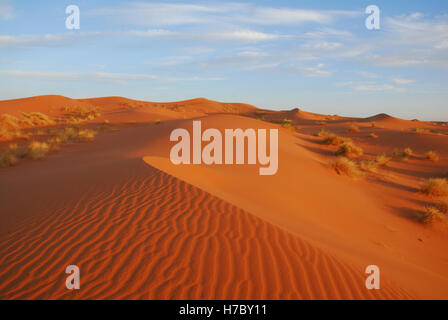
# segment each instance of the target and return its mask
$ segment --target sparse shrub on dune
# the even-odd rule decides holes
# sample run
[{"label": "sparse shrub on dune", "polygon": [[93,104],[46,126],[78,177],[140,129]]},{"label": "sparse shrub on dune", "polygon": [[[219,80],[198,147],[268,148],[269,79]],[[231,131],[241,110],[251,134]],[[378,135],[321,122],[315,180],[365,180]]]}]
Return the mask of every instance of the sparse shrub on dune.
[{"label": "sparse shrub on dune", "polygon": [[356,133],[360,132],[360,131],[359,127],[354,124],[351,124],[348,130],[349,133]]},{"label": "sparse shrub on dune", "polygon": [[162,123],[161,120],[156,120],[155,123],[157,125]]},{"label": "sparse shrub on dune", "polygon": [[425,206],[425,211],[421,217],[419,221],[425,224],[432,224],[436,222],[446,222],[446,216],[435,207],[433,206],[427,206],[426,208]]},{"label": "sparse shrub on dune", "polygon": [[364,174],[358,167],[356,163],[350,160],[345,157],[338,157],[338,158],[330,163],[331,167],[340,175],[345,175],[354,178],[361,178],[365,175]]},{"label": "sparse shrub on dune", "polygon": [[414,153],[412,149],[408,147],[404,149],[403,154],[404,157],[410,157],[414,155]]},{"label": "sparse shrub on dune", "polygon": [[376,173],[378,170],[379,164],[374,160],[362,160],[359,165],[361,169],[362,170],[367,172]]},{"label": "sparse shrub on dune", "polygon": [[351,139],[338,136],[334,134],[328,136],[321,142],[324,144],[338,146],[344,143],[345,142],[351,142]]},{"label": "sparse shrub on dune", "polygon": [[373,133],[371,133],[370,132],[369,137],[374,139],[378,139],[379,136]]},{"label": "sparse shrub on dune", "polygon": [[1,128],[10,129],[18,129],[19,127],[19,119],[16,117],[12,115],[8,114],[1,114],[0,117],[0,126]]},{"label": "sparse shrub on dune", "polygon": [[423,180],[420,187],[420,191],[425,194],[434,197],[441,197],[448,196],[448,180],[443,178],[432,178],[424,180]]},{"label": "sparse shrub on dune", "polygon": [[410,157],[414,155],[414,153],[412,149],[408,147],[409,148],[406,148],[402,151],[397,150],[399,149],[394,149],[391,155],[392,158],[404,161],[408,161]]},{"label": "sparse shrub on dune", "polygon": [[61,138],[58,135],[47,140],[46,142],[49,146],[51,151],[56,151],[60,150],[60,146],[63,142]]},{"label": "sparse shrub on dune", "polygon": [[82,141],[82,142],[93,141],[97,133],[97,131],[96,130],[88,129],[80,129],[73,127],[67,127],[62,130],[58,133],[56,137],[59,139],[59,143],[64,143]]},{"label": "sparse shrub on dune", "polygon": [[41,159],[47,155],[50,150],[50,146],[45,142],[32,141],[28,147],[28,151],[27,156],[32,159]]},{"label": "sparse shrub on dune", "polygon": [[77,131],[75,128],[71,127],[67,127],[65,128],[59,132],[57,136],[59,137],[62,143],[71,142],[76,140],[78,135]]},{"label": "sparse shrub on dune", "polygon": [[22,132],[20,128],[20,120],[16,117],[12,115],[8,114],[1,114],[0,117],[0,139],[5,140],[24,139],[28,139],[29,135],[25,133]]},{"label": "sparse shrub on dune", "polygon": [[300,131],[299,130],[294,124],[292,121],[292,120],[287,119],[283,119],[280,123],[282,127],[296,131]]},{"label": "sparse shrub on dune", "polygon": [[439,157],[436,152],[432,151],[430,151],[425,154],[425,158],[431,161],[437,162],[438,160],[439,162]]},{"label": "sparse shrub on dune", "polygon": [[15,145],[10,145],[9,148],[4,151],[0,152],[0,167],[7,167],[15,165],[18,162],[19,158],[17,154],[16,153],[17,146]]},{"label": "sparse shrub on dune", "polygon": [[102,115],[97,107],[89,106],[67,106],[62,109],[65,114],[65,122],[67,123],[74,124],[89,120],[92,120]]},{"label": "sparse shrub on dune", "polygon": [[430,133],[430,130],[421,128],[416,128],[415,131],[416,133],[421,134],[426,134]]},{"label": "sparse shrub on dune", "polygon": [[78,131],[78,139],[81,141],[93,141],[97,133],[96,131],[89,129],[82,129]]},{"label": "sparse shrub on dune", "polygon": [[23,112],[22,114],[24,118],[22,121],[22,123],[28,126],[39,126],[50,125],[54,124],[54,121],[47,116],[47,115],[40,112],[29,112],[27,113]]},{"label": "sparse shrub on dune", "polygon": [[448,197],[445,197],[445,198],[439,201],[436,206],[438,210],[444,214],[448,214]]},{"label": "sparse shrub on dune", "polygon": [[316,135],[316,136],[324,138],[328,137],[330,135],[334,135],[334,134],[322,128]]},{"label": "sparse shrub on dune", "polygon": [[349,157],[358,157],[363,155],[363,149],[355,145],[352,141],[345,141],[340,145],[338,150],[335,153],[335,155]]},{"label": "sparse shrub on dune", "polygon": [[6,140],[25,139],[29,139],[30,135],[30,134],[22,132],[20,129],[15,129],[11,130],[4,128],[0,128],[0,139]]},{"label": "sparse shrub on dune", "polygon": [[391,161],[391,157],[389,157],[385,154],[381,154],[376,157],[376,162],[377,162],[379,166],[385,166]]},{"label": "sparse shrub on dune", "polygon": [[321,129],[317,135],[319,137],[325,138],[322,140],[322,144],[333,145],[337,146],[345,142],[349,142],[353,141],[349,138],[340,137],[333,133],[325,130],[326,129]]}]

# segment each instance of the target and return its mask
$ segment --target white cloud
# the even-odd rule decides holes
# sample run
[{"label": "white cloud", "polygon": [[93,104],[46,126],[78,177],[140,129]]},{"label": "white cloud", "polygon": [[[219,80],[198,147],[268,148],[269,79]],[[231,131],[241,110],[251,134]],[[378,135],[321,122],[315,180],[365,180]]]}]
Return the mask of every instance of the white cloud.
[{"label": "white cloud", "polygon": [[318,41],[320,42],[307,43],[303,44],[302,47],[304,49],[309,49],[321,51],[331,51],[342,47],[342,44],[338,42]]},{"label": "white cloud", "polygon": [[352,89],[356,91],[369,92],[395,91],[400,92],[404,91],[404,89],[395,87],[394,85],[385,83],[369,82],[357,82],[349,81],[347,82],[337,83],[335,84],[336,86],[347,87]]},{"label": "white cloud", "polygon": [[400,85],[406,85],[411,84],[415,82],[415,80],[399,78],[393,78],[392,80],[395,84]]},{"label": "white cloud", "polygon": [[293,25],[307,23],[329,24],[338,17],[355,17],[362,14],[362,12],[354,11],[338,11],[316,10],[289,8],[276,8],[244,3],[185,4],[179,3],[160,3],[132,3],[125,6],[108,7],[94,10],[87,13],[89,15],[109,17],[113,21],[120,23],[127,23],[131,25],[146,26],[171,26],[191,24],[200,24],[219,23],[226,24],[245,23],[263,25]]},{"label": "white cloud", "polygon": [[7,35],[0,36],[0,47],[23,46],[39,46],[44,47],[63,46],[72,45],[76,40],[90,38],[96,38],[101,37],[112,36],[112,33],[92,32],[86,33],[77,33],[55,34],[33,35],[17,35],[13,36]]},{"label": "white cloud", "polygon": [[0,4],[0,20],[9,20],[15,18],[15,14],[13,6],[12,7],[11,3],[5,1],[1,1]]},{"label": "white cloud", "polygon": [[[73,46],[78,41],[85,39],[90,39],[126,37],[133,36],[137,37],[154,38],[162,40],[206,41],[225,41],[248,42],[270,41],[290,37],[290,36],[255,31],[246,29],[223,32],[187,33],[178,32],[162,29],[150,29],[148,30],[135,30],[115,32],[95,32],[73,33],[56,34],[34,35],[6,35],[0,36],[0,47],[28,46],[45,47]],[[209,49],[207,51],[214,51]]]},{"label": "white cloud", "polygon": [[285,36],[267,33],[248,30],[240,30],[242,31],[222,32],[210,33],[206,35],[209,39],[222,40],[228,40],[251,41],[260,41],[273,40],[278,39],[282,37],[284,38],[288,36]]},{"label": "white cloud", "polygon": [[325,65],[321,63],[317,64],[319,65],[314,66],[296,67],[295,70],[300,74],[303,76],[308,77],[317,77],[328,76],[332,74],[331,72],[324,69]]},{"label": "white cloud", "polygon": [[204,78],[193,76],[195,77],[187,77],[183,78],[179,77],[166,77],[148,74],[135,74],[119,73],[97,72],[87,72],[83,73],[79,72],[41,72],[17,70],[0,70],[0,76],[9,77],[29,79],[49,80],[68,81],[85,81],[108,82],[118,83],[123,84],[129,81],[149,81],[166,82],[189,81],[218,81],[225,80],[225,78],[219,77],[210,77]]}]

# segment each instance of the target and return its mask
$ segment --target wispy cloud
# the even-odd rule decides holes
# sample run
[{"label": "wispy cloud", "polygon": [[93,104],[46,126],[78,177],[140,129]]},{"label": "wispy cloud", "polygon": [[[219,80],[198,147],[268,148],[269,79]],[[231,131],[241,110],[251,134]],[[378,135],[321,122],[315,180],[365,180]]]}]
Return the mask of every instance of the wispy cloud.
[{"label": "wispy cloud", "polygon": [[326,24],[330,23],[339,17],[354,17],[362,15],[362,12],[353,11],[315,10],[288,8],[278,8],[256,5],[247,3],[195,4],[167,3],[140,3],[131,3],[124,6],[115,6],[102,8],[90,11],[86,14],[107,17],[119,23],[126,23],[130,25],[147,26],[172,26],[190,24],[220,23],[231,24],[239,23],[263,25],[293,25],[307,23],[311,23]]},{"label": "wispy cloud", "polygon": [[82,40],[108,38],[119,38],[140,37],[171,41],[181,40],[182,41],[205,41],[210,42],[223,41],[246,42],[252,42],[269,41],[289,38],[290,36],[286,35],[262,32],[247,29],[243,29],[231,31],[195,33],[179,32],[162,29],[151,29],[147,30],[135,30],[111,32],[91,32],[71,33],[55,34],[33,35],[0,35],[0,47],[28,46],[33,47],[48,47],[71,46]]},{"label": "wispy cloud", "polygon": [[0,70],[0,76],[9,77],[31,79],[49,80],[68,81],[89,81],[110,82],[123,84],[132,81],[148,81],[167,82],[190,81],[220,81],[225,80],[225,78],[219,77],[167,77],[149,74],[135,74],[119,73],[97,72],[41,72],[17,70]]},{"label": "wispy cloud", "polygon": [[392,91],[401,92],[405,90],[402,88],[397,87],[391,84],[385,83],[378,83],[373,81],[363,82],[349,81],[347,82],[343,82],[337,83],[334,85],[341,87],[347,87],[352,89],[356,91],[367,92],[373,92]]},{"label": "wispy cloud", "polygon": [[9,20],[15,18],[15,13],[14,8],[10,2],[8,1],[0,1],[0,20]]},{"label": "wispy cloud", "polygon": [[415,80],[400,78],[393,78],[392,80],[395,84],[400,85],[406,85],[411,84],[415,82]]}]

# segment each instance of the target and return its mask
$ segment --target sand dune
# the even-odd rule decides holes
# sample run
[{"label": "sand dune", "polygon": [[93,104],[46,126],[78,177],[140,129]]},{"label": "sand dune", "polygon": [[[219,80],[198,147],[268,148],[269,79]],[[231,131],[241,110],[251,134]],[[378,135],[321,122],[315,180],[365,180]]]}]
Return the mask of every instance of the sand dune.
[{"label": "sand dune", "polygon": [[[117,124],[132,121],[134,125],[120,126],[121,130],[100,134],[93,143],[70,145],[40,161],[25,160],[14,167],[0,169],[0,299],[78,299],[121,299],[383,299],[448,298],[447,232],[421,225],[412,219],[411,212],[418,212],[429,200],[416,192],[420,179],[441,174],[448,166],[447,135],[417,134],[410,129],[422,125],[434,127],[434,123],[422,123],[386,117],[374,121],[388,121],[387,126],[373,128],[367,120],[319,115],[297,110],[281,112],[261,111],[247,105],[222,103],[201,99],[167,103],[141,102],[118,97],[74,100],[59,96],[46,96],[0,102],[0,113],[14,113],[20,105],[23,111],[38,111],[57,116],[63,104],[84,103],[101,109],[101,116],[90,124],[108,119]],[[258,166],[174,166],[169,162],[170,132],[175,128],[191,128],[192,118],[201,120],[204,128],[279,128],[279,170],[276,176],[258,176]],[[350,137],[365,150],[365,158],[409,145],[417,154],[406,162],[394,161],[385,169],[363,181],[356,181],[337,175],[328,165],[334,151],[331,146],[322,145],[314,134],[323,128]],[[81,269],[81,291],[65,290],[65,266],[76,263]],[[365,288],[365,267],[370,264],[381,266],[381,291],[370,291]],[[300,133],[267,121],[287,118],[298,125]],[[430,148],[436,150],[442,158],[436,163],[425,161],[423,154]],[[356,120],[361,132],[348,134],[347,127]],[[265,114],[265,121],[257,120],[255,112]],[[368,138],[371,131],[379,134],[377,139]],[[402,131],[402,123],[414,125]],[[156,126],[152,121],[157,119],[164,121]]]},{"label": "sand dune", "polygon": [[[297,299],[412,298],[405,290],[386,286],[379,294],[365,289],[362,271],[314,247],[285,231],[220,199],[164,173],[133,160],[129,162],[127,179],[97,190],[88,190],[84,196],[71,202],[63,203],[58,209],[40,213],[46,217],[24,223],[12,233],[2,237],[0,249],[0,298],[5,299],[124,299]],[[69,293],[64,287],[64,270],[68,262],[77,264],[82,270],[82,291]]]}]

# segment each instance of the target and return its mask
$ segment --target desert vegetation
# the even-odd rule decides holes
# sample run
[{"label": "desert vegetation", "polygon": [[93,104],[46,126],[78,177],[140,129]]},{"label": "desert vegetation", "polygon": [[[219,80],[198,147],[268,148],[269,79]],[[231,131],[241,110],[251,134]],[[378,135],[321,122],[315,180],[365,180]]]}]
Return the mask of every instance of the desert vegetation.
[{"label": "desert vegetation", "polygon": [[76,124],[81,123],[85,121],[92,120],[102,115],[97,107],[89,106],[67,106],[62,109],[63,114],[62,121],[68,124]]},{"label": "desert vegetation", "polygon": [[348,127],[348,132],[351,133],[356,133],[360,132],[360,131],[359,127],[354,124],[351,124],[349,128]]},{"label": "desert vegetation", "polygon": [[420,218],[420,222],[424,223],[425,224],[432,224],[438,222],[446,222],[446,218],[445,214],[440,211],[437,207],[433,206],[426,206],[423,214]]},{"label": "desert vegetation", "polygon": [[330,164],[333,169],[340,175],[345,175],[352,178],[358,179],[363,177],[364,176],[363,172],[359,169],[358,165],[353,161],[345,157],[338,157],[337,159],[332,161]]},{"label": "desert vegetation", "polygon": [[433,151],[430,151],[425,154],[425,158],[431,161],[437,162],[440,159],[437,153]]},{"label": "desert vegetation", "polygon": [[431,179],[426,179],[422,181],[420,188],[420,190],[422,193],[432,197],[443,197],[448,196],[448,180],[444,178],[429,178]]},{"label": "desert vegetation", "polygon": [[4,150],[0,152],[0,167],[7,167],[15,165],[19,160],[25,158],[37,160],[43,158],[53,151],[56,151],[60,149],[61,145],[73,142],[86,142],[93,141],[97,133],[97,130],[77,127],[62,127],[61,129],[53,128],[46,131],[41,130],[40,134],[36,134],[36,138],[39,137],[39,140],[31,141],[27,146],[23,145],[19,146],[17,143],[11,144]]},{"label": "desert vegetation", "polygon": [[356,146],[352,141],[345,141],[340,145],[338,150],[335,153],[335,155],[349,157],[359,157],[363,155],[363,151],[361,147]]}]

